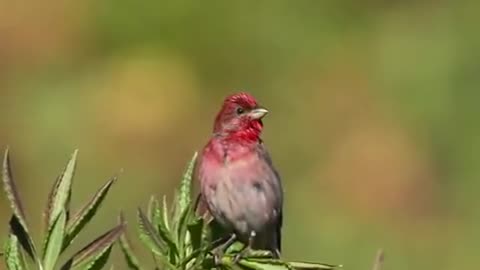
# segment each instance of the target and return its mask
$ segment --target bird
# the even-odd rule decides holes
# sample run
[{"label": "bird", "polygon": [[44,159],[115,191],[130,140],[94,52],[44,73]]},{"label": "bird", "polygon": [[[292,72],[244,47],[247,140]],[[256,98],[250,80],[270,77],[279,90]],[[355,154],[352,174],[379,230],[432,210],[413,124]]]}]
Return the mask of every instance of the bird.
[{"label": "bird", "polygon": [[260,105],[252,95],[246,92],[238,92],[227,96],[214,120],[213,131],[210,138],[200,153],[196,166],[195,176],[200,186],[200,193],[197,201],[199,211],[211,215],[216,223],[229,234],[228,240],[218,249],[217,256],[222,256],[229,245],[238,240],[244,244],[244,249],[235,257],[236,262],[250,250],[265,250],[270,252],[274,258],[279,258],[281,253],[281,232],[283,221],[283,190],[281,180],[278,172],[275,168],[270,155],[261,137],[263,126],[263,119],[269,111]]}]

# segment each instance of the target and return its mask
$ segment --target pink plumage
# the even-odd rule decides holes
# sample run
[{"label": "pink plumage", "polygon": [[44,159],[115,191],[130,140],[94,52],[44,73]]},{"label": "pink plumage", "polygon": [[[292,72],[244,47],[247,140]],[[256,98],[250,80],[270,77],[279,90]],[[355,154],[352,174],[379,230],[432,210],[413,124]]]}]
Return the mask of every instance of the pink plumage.
[{"label": "pink plumage", "polygon": [[251,248],[269,250],[278,256],[281,249],[281,236],[283,192],[279,175],[273,166],[271,158],[260,137],[263,127],[262,118],[269,112],[264,108],[259,106],[254,97],[247,93],[237,93],[227,97],[215,119],[213,134],[201,153],[197,167],[196,176],[200,183],[202,202],[217,222],[229,232],[233,233],[243,242],[251,245]]}]

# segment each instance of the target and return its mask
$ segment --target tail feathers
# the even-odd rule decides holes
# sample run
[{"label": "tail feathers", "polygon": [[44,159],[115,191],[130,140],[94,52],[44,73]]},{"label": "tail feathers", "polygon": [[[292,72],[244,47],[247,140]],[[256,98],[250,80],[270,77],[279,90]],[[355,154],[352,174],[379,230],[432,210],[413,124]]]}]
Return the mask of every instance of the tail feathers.
[{"label": "tail feathers", "polygon": [[273,258],[278,259],[281,257],[281,252],[278,240],[277,241],[276,235],[273,240],[265,249],[271,252]]},{"label": "tail feathers", "polygon": [[275,258],[279,259],[281,255],[281,230],[280,226],[277,226],[277,229],[276,229],[271,249],[274,258]]},{"label": "tail feathers", "polygon": [[281,210],[278,218],[278,222],[276,228],[275,234],[276,250],[277,254],[278,252],[278,257],[280,257],[280,255],[282,247],[282,239],[281,232],[283,224],[283,214]]},{"label": "tail feathers", "polygon": [[277,225],[275,225],[275,226],[261,234],[257,234],[256,238],[252,247],[253,249],[266,250],[270,251],[273,257],[278,259],[281,255],[281,227]]}]

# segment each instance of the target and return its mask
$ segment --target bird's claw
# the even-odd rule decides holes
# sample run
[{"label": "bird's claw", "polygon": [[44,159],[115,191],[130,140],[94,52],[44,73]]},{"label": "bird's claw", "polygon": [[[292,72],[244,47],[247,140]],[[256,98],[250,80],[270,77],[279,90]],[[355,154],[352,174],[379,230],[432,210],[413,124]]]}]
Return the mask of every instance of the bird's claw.
[{"label": "bird's claw", "polygon": [[252,249],[253,242],[256,236],[256,232],[255,231],[251,231],[248,243],[248,245],[244,246],[243,249],[236,254],[233,260],[233,264],[237,264],[242,258],[246,257],[246,256]]},{"label": "bird's claw", "polygon": [[243,257],[239,254],[235,255],[235,256],[232,262],[234,265],[238,263],[242,258],[240,257]]},{"label": "bird's claw", "polygon": [[214,264],[215,266],[219,266],[222,265],[223,252],[217,252],[213,254]]},{"label": "bird's claw", "polygon": [[222,259],[225,253],[228,248],[236,239],[236,235],[234,234],[232,234],[228,240],[224,243],[216,248],[212,253],[213,259],[214,259],[214,263],[216,266],[220,266],[222,263]]},{"label": "bird's claw", "polygon": [[280,259],[281,258],[281,254],[279,250],[277,249],[276,248],[272,255],[272,257],[276,259]]},{"label": "bird's claw", "polygon": [[237,264],[239,261],[245,257],[248,250],[249,249],[245,249],[241,251],[235,255],[232,262],[233,264]]}]

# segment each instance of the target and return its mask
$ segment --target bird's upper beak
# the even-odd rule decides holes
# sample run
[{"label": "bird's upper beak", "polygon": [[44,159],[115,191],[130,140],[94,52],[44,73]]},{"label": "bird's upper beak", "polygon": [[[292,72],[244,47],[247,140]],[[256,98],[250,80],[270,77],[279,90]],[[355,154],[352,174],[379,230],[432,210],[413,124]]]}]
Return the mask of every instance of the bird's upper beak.
[{"label": "bird's upper beak", "polygon": [[268,112],[268,110],[264,108],[258,107],[260,108],[256,108],[250,111],[249,114],[252,119],[262,119]]}]

